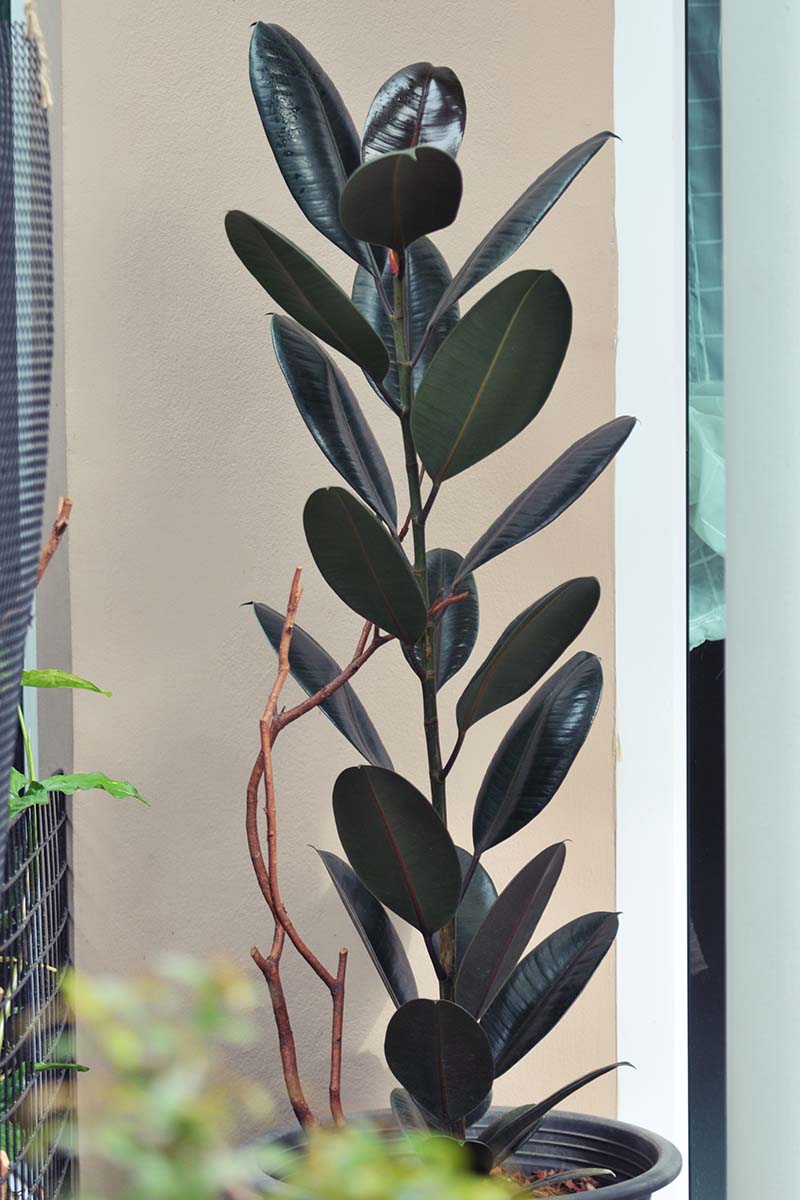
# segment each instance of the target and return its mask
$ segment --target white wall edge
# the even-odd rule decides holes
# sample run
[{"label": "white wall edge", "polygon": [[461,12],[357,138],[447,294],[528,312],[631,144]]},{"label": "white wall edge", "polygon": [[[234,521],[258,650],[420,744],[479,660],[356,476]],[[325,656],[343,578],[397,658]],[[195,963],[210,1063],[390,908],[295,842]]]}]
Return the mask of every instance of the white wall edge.
[{"label": "white wall edge", "polygon": [[[617,1007],[618,1055],[638,1068],[619,1072],[619,1118],[650,1127],[672,1140],[686,1157],[688,1140],[686,758],[686,626],[685,145],[685,16],[683,0],[660,4],[617,0],[615,44],[615,130],[622,140],[616,147],[616,215],[619,250],[619,313],[617,363],[617,412],[635,414],[641,421],[617,462],[616,475],[617,834],[617,904],[622,914],[617,953]],[[687,1169],[668,1192],[673,1199],[689,1196]]]}]

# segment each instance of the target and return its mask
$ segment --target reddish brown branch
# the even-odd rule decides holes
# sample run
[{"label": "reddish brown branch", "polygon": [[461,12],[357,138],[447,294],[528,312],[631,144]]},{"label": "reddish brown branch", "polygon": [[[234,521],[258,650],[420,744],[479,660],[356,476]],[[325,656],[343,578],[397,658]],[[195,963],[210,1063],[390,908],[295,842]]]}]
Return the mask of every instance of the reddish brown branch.
[{"label": "reddish brown branch", "polygon": [[72,499],[68,497],[59,497],[56,517],[48,539],[41,553],[37,571],[36,584],[38,586],[67,529],[73,505]]},{"label": "reddish brown branch", "polygon": [[469,593],[465,592],[459,594],[450,596],[440,601],[438,601],[429,609],[429,616],[434,616],[441,612],[453,604],[460,602],[468,598]]},{"label": "reddish brown branch", "polygon": [[308,1105],[300,1080],[295,1041],[280,975],[280,956],[282,951],[283,933],[276,924],[280,944],[276,953],[275,944],[267,959],[254,946],[250,954],[267,982],[277,1029],[280,1053],[285,1084],[293,1110],[300,1124],[305,1128],[318,1126],[319,1122]]},{"label": "reddish brown branch", "polygon": [[331,1063],[329,1093],[331,1113],[335,1123],[340,1126],[345,1124],[345,1117],[341,1101],[341,1080],[343,1025],[345,998],[345,985],[348,951],[344,948],[339,951],[339,957],[335,988],[332,993],[333,1003],[331,1048]]}]

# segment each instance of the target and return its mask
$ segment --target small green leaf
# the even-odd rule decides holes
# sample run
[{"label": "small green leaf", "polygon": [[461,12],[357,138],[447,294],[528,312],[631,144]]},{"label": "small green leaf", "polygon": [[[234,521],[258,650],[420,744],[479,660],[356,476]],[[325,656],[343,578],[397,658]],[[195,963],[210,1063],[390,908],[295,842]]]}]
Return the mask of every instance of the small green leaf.
[{"label": "small green leaf", "polygon": [[462,194],[462,179],[459,167],[450,155],[434,147],[426,145],[377,156],[357,169],[349,178],[342,192],[340,206],[342,223],[349,234],[372,244],[390,247],[400,251],[423,236],[452,224],[457,214]]},{"label": "small green leaf", "polygon": [[80,773],[65,775],[56,775],[44,780],[40,781],[40,786],[48,792],[70,794],[80,791],[101,790],[116,798],[134,798],[145,804],[148,803],[133,785],[126,781],[114,780],[102,773]]},{"label": "small green leaf", "polygon": [[111,697],[113,692],[104,690],[93,683],[76,675],[57,669],[44,669],[40,670],[23,670],[22,675],[22,685],[26,687],[41,688],[58,688],[81,689]]}]

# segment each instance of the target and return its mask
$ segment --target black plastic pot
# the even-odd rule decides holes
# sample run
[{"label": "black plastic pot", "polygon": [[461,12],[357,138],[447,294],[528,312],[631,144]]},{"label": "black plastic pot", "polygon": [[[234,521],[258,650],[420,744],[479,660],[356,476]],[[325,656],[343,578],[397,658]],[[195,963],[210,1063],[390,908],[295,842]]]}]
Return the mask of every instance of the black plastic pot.
[{"label": "black plastic pot", "polygon": [[[529,1173],[537,1169],[608,1168],[615,1172],[616,1180],[602,1186],[603,1200],[649,1200],[652,1194],[672,1182],[680,1172],[682,1162],[680,1153],[669,1141],[644,1129],[614,1120],[581,1114],[557,1111],[546,1118],[536,1135],[505,1164],[510,1168]],[[388,1139],[402,1138],[388,1109],[362,1115],[362,1119],[383,1130]],[[302,1148],[304,1134],[296,1126],[276,1131],[267,1140],[287,1148]],[[495,1107],[470,1133],[479,1138],[481,1129],[494,1117],[507,1110]],[[278,1179],[269,1178],[265,1188],[266,1193],[280,1195],[284,1188]]]}]

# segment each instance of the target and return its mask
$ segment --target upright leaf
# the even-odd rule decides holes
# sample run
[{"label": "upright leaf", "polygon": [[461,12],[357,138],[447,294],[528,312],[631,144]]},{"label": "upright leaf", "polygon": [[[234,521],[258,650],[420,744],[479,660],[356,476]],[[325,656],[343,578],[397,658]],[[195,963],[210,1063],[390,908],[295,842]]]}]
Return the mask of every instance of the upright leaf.
[{"label": "upright leaf", "polygon": [[436,353],[417,393],[412,414],[412,429],[415,445],[428,473],[437,485],[493,453],[522,431],[537,415],[553,388],[569,344],[572,319],[571,301],[562,282],[551,271],[523,271],[509,277],[484,296],[457,324]]},{"label": "upright leaf", "polygon": [[390,1094],[390,1104],[392,1112],[400,1128],[407,1134],[413,1135],[430,1133],[430,1128],[422,1112],[405,1089],[393,1088]]},{"label": "upright leaf", "polygon": [[[372,722],[350,683],[344,684],[318,706],[335,726],[370,764],[392,769],[392,762]],[[289,662],[291,674],[309,697],[313,695],[341,674],[341,667],[314,638],[295,623],[290,646]],[[278,652],[285,616],[265,604],[254,603],[254,611],[260,625],[274,650]]]},{"label": "upright leaf", "polygon": [[492,1056],[488,1041],[479,1024],[462,1007],[444,1000],[415,1000],[396,1011],[388,1025],[385,1041],[385,1054],[390,1070],[417,1102],[441,1121],[454,1124],[477,1106],[491,1089],[493,1078]]},{"label": "upright leaf", "polygon": [[351,257],[368,268],[371,263],[368,248],[354,241],[342,228],[339,212],[339,197],[347,178],[360,164],[360,147],[356,128],[339,93],[328,76],[302,43],[278,25],[258,22],[254,28],[250,46],[250,80],[256,104],[276,161],[293,196],[311,224]]},{"label": "upright leaf", "polygon": [[417,987],[405,950],[391,921],[380,903],[362,883],[349,865],[330,852],[318,851],[326,870],[396,1008],[417,997]]},{"label": "upright leaf", "polygon": [[[407,248],[405,267],[409,338],[412,354],[420,346],[428,322],[437,303],[451,279],[450,271],[442,255],[430,239],[420,238]],[[395,358],[394,337],[390,319],[379,297],[373,276],[360,266],[356,273],[352,294],[353,302],[385,342],[390,362],[389,370],[383,380],[383,389],[389,393],[398,409],[400,400],[399,380]],[[436,351],[459,319],[458,306],[452,306],[441,320],[427,341],[413,371],[414,387],[418,387]],[[387,260],[382,276],[382,285],[387,296],[392,296],[393,282],[391,266]]]},{"label": "upright leaf", "polygon": [[[461,898],[454,918],[455,934],[455,964],[457,969],[462,961],[473,938],[485,919],[497,898],[497,891],[488,873],[480,862],[473,873],[469,885]],[[473,855],[462,847],[456,847],[463,879],[471,868]],[[439,934],[434,936],[434,946],[438,954],[439,944]]]},{"label": "upright leaf", "polygon": [[382,85],[370,106],[362,139],[362,156],[365,162],[384,154],[413,147],[419,144],[431,145],[455,157],[460,146],[466,122],[466,102],[462,86],[454,72],[446,67],[438,67],[428,62],[418,62],[396,72]]},{"label": "upright leaf", "polygon": [[488,1125],[481,1133],[482,1140],[491,1150],[496,1164],[500,1164],[517,1150],[532,1136],[543,1119],[553,1108],[590,1083],[622,1066],[630,1066],[627,1062],[617,1062],[592,1071],[562,1087],[542,1101],[516,1107],[502,1114]]},{"label": "upright leaf", "polygon": [[522,710],[503,739],[489,766],[477,797],[473,819],[473,838],[476,851],[480,854],[511,836],[540,814],[557,792],[588,735],[599,705],[603,681],[601,664],[596,656],[580,651],[546,681]]},{"label": "upright leaf", "polygon": [[458,972],[455,1000],[479,1019],[483,1015],[513,970],[535,931],[561,873],[566,855],[565,844],[559,843],[544,850],[522,869],[501,893],[472,940]]},{"label": "upright leaf", "polygon": [[427,609],[411,567],[399,544],[361,503],[340,487],[316,490],[307,501],[303,516],[306,537],[315,563],[330,586],[344,602],[366,619],[409,644],[416,643],[427,625]]},{"label": "upright leaf", "polygon": [[437,689],[443,687],[466,663],[474,647],[478,632],[479,612],[477,589],[472,576],[465,577],[460,583],[457,591],[453,591],[452,584],[462,558],[454,551],[439,548],[427,552],[428,592],[431,604],[452,594],[466,593],[466,598],[450,605],[437,615],[434,636],[434,651]]},{"label": "upright leaf", "polygon": [[470,549],[458,570],[457,579],[464,577],[506,550],[534,535],[554,520],[582,495],[611,461],[627,439],[635,424],[634,418],[623,416],[609,422],[577,441],[566,451],[536,480],[511,503]]},{"label": "upright leaf", "polygon": [[394,530],[397,522],[396,498],[390,473],[380,448],[345,377],[312,337],[293,321],[284,317],[274,317],[272,324],[272,339],[277,358],[302,417],[315,440],[334,467],[369,506]]},{"label": "upright leaf", "polygon": [[590,577],[574,579],[559,585],[524,611],[507,627],[460,697],[457,707],[457,720],[459,731],[464,732],[478,720],[522,695],[545,674],[582,630],[597,606],[600,590],[596,579]]},{"label": "upright leaf", "polygon": [[396,773],[375,767],[359,767],[346,769],[338,778],[334,787],[333,806],[338,833],[349,862],[362,882],[380,902],[418,929],[427,937],[447,923],[455,913],[461,888],[461,872],[457,854],[449,834],[428,800],[412,784]]},{"label": "upright leaf", "polygon": [[430,326],[434,326],[452,304],[505,261],[519,248],[575,178],[613,134],[606,131],[593,136],[570,150],[535,180],[493,227],[467,259],[454,278],[432,316]]},{"label": "upright leaf", "polygon": [[448,226],[455,220],[462,196],[462,179],[459,167],[449,155],[431,146],[419,146],[414,149],[404,150],[374,158],[356,170],[343,188],[340,204],[342,224],[351,235],[377,245],[387,246],[399,251],[425,235]]},{"label": "upright leaf", "polygon": [[242,263],[273,299],[303,326],[359,365],[376,379],[381,380],[388,369],[388,356],[381,340],[334,280],[298,247],[275,230],[243,212],[233,211],[226,215],[226,231],[232,247]]},{"label": "upright leaf", "polygon": [[522,960],[500,992],[483,1018],[482,1025],[489,1039],[494,1057],[497,1076],[503,1074],[549,1033],[582,992],[613,943],[618,927],[617,914],[597,912],[573,920],[551,935]]}]

